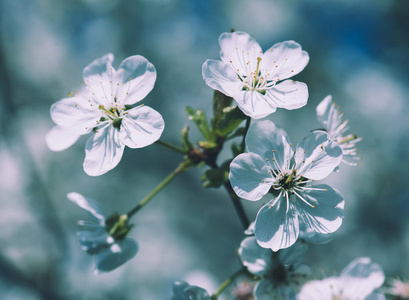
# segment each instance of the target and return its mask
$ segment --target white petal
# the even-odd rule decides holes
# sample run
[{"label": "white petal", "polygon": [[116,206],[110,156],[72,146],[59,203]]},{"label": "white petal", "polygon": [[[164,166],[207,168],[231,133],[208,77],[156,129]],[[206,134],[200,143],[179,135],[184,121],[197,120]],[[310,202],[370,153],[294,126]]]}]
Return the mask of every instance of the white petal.
[{"label": "white petal", "polygon": [[130,239],[126,239],[117,242],[110,247],[106,248],[98,253],[96,256],[96,269],[97,273],[108,272],[113,270],[122,265],[135,256],[138,250],[138,246],[136,242]]},{"label": "white petal", "polygon": [[265,274],[270,268],[272,264],[272,257],[273,253],[270,249],[266,249],[259,246],[257,242],[255,236],[251,237],[246,237],[241,243],[239,248],[238,253],[242,262],[244,266],[246,266],[249,272],[257,276],[261,276]]},{"label": "white petal", "polygon": [[77,134],[68,129],[68,130],[57,125],[58,126],[55,126],[47,133],[46,138],[46,143],[50,150],[55,151],[61,151],[66,149],[73,145],[78,139],[80,135]]},{"label": "white petal", "polygon": [[327,185],[316,185],[311,186],[311,190],[306,189],[298,193],[302,198],[313,206],[313,208],[297,196],[296,206],[301,220],[302,220],[307,227],[311,228],[317,232],[325,234],[334,232],[341,226],[344,215],[344,200],[342,196],[339,192]]},{"label": "white petal", "polygon": [[[297,300],[310,300],[315,299],[326,300],[330,300],[334,299],[333,296],[341,296],[340,293],[339,282],[338,278],[330,277],[323,280],[316,280],[307,282],[302,288],[297,296]],[[355,297],[351,299],[356,299]]]},{"label": "white petal", "polygon": [[266,90],[265,98],[270,104],[270,105],[291,110],[300,108],[306,105],[309,96],[308,92],[308,88],[306,84],[301,82],[290,80],[286,80]]},{"label": "white petal", "polygon": [[297,174],[307,178],[317,180],[325,178],[327,176],[338,166],[342,159],[342,150],[336,142],[328,140],[328,135],[322,131],[315,131],[306,136],[297,146],[296,152],[294,158],[295,158]]},{"label": "white petal", "polygon": [[231,64],[238,74],[244,75],[248,76],[250,72],[247,70],[255,71],[257,66],[257,57],[262,57],[262,52],[261,48],[257,42],[248,34],[244,32],[234,32],[232,33],[223,33],[219,38],[219,42],[221,49],[220,56],[223,62],[227,64]]},{"label": "white petal", "polygon": [[266,95],[262,95],[259,91],[244,91],[240,90],[232,96],[237,103],[239,107],[243,112],[246,115],[254,119],[259,119],[265,117],[270,114],[276,111],[276,107],[277,107],[274,103],[270,101]]},{"label": "white petal", "polygon": [[102,175],[115,167],[121,160],[125,145],[120,142],[119,135],[119,131],[112,126],[108,126],[94,134],[87,140],[85,151],[86,154],[83,166],[84,170],[88,175],[93,176]]},{"label": "white petal", "polygon": [[260,69],[265,69],[269,71],[274,80],[280,79],[281,80],[289,78],[297,74],[303,70],[309,61],[309,56],[307,52],[302,50],[301,46],[297,43],[293,41],[284,41],[276,44],[265,52],[262,58],[260,65]]},{"label": "white petal", "polygon": [[83,72],[83,76],[84,82],[88,85],[97,85],[101,82],[108,82],[112,79],[113,71],[116,72],[112,67],[112,63],[114,59],[113,54],[107,54],[102,57],[95,60],[85,68]]},{"label": "white petal", "polygon": [[329,242],[334,238],[331,234],[322,234],[317,232],[313,229],[309,227],[308,227],[302,222],[300,222],[300,231],[299,238],[304,240],[305,242],[313,244],[325,244]]},{"label": "white petal", "polygon": [[292,207],[289,208],[287,213],[287,206],[286,201],[282,195],[277,199],[273,199],[261,208],[257,215],[255,223],[255,235],[260,246],[266,248],[270,248],[274,251],[289,247],[294,244],[298,237],[299,230],[298,217],[293,211]]},{"label": "white petal", "polygon": [[275,166],[273,159],[275,159],[281,169],[288,170],[290,165],[290,161],[293,155],[293,151],[291,148],[290,140],[286,132],[282,129],[278,127],[271,121],[267,120],[264,120],[253,123],[250,127],[246,136],[246,145],[247,151],[257,154],[264,159],[269,159],[270,165]]},{"label": "white petal", "polygon": [[356,298],[363,299],[371,294],[375,289],[380,287],[384,283],[385,277],[381,267],[377,264],[373,263],[370,258],[366,257],[360,257],[351,262],[341,273],[340,279],[344,288],[344,294],[346,298],[354,296]]},{"label": "white petal", "polygon": [[56,124],[62,127],[66,128],[70,130],[74,133],[80,135],[88,133],[97,125],[96,121],[100,119],[101,115],[99,110],[97,106],[94,102],[89,102],[84,98],[80,96],[65,98],[55,103],[51,106],[50,111],[51,117]]},{"label": "white petal", "polygon": [[334,136],[339,133],[335,131],[342,122],[341,118],[342,116],[336,107],[335,103],[332,102],[332,97],[333,96],[329,95],[323,99],[317,107],[316,110],[318,121],[323,125],[325,130],[327,131],[330,136]]},{"label": "white petal", "polygon": [[365,300],[386,300],[386,299],[385,295],[377,293],[372,293],[366,297]]},{"label": "white petal", "polygon": [[136,55],[126,58],[119,67],[113,80],[113,83],[119,84],[119,88],[116,96],[122,104],[131,105],[143,100],[153,88],[156,80],[156,70],[152,63],[150,63],[144,56]]},{"label": "white petal", "polygon": [[255,201],[261,199],[270,190],[272,183],[271,183],[273,179],[269,173],[270,168],[262,158],[256,154],[250,153],[242,153],[235,158],[231,163],[229,177],[231,185],[238,196],[247,200]]},{"label": "white petal", "polygon": [[80,207],[85,210],[98,221],[101,226],[105,226],[105,217],[101,209],[97,203],[93,199],[87,198],[80,194],[75,192],[72,192],[67,194],[67,198],[76,204]]},{"label": "white petal", "polygon": [[122,143],[131,148],[139,148],[144,147],[153,143],[159,139],[164,129],[164,121],[161,115],[155,110],[149,107],[145,106],[140,106],[127,111],[127,114],[122,120],[120,132]]},{"label": "white petal", "polygon": [[284,285],[278,285],[274,282],[265,278],[255,285],[253,294],[254,294],[256,300],[295,300],[295,293],[293,289],[288,286]]},{"label": "white petal", "polygon": [[109,246],[109,240],[113,238],[108,235],[105,227],[100,227],[93,230],[85,230],[77,232],[77,237],[81,246],[82,250],[90,254],[95,254],[101,251],[105,247]]},{"label": "white petal", "polygon": [[221,61],[211,60],[206,60],[202,67],[202,72],[203,78],[208,86],[223,93],[224,94],[231,97],[236,93],[242,90],[243,84],[239,79],[236,73],[233,69],[232,66]]}]

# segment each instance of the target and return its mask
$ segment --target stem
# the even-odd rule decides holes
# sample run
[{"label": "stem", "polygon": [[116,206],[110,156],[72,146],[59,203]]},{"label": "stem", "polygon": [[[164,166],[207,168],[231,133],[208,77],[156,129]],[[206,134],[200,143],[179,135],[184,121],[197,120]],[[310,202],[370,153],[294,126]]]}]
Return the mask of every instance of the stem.
[{"label": "stem", "polygon": [[245,132],[244,132],[242,141],[241,146],[243,153],[245,150],[245,138],[249,128],[251,122],[251,118],[249,117],[247,117],[245,127]]},{"label": "stem", "polygon": [[182,148],[178,147],[163,141],[159,140],[158,139],[155,143],[171,150],[179,153],[186,154],[186,151]]},{"label": "stem", "polygon": [[248,228],[250,223],[246,215],[243,207],[239,197],[237,195],[232,188],[229,182],[224,183],[224,187],[228,193],[232,201],[236,211],[244,230]]},{"label": "stem", "polygon": [[234,273],[229,277],[222,283],[217,291],[211,297],[212,300],[217,300],[218,298],[225,289],[231,284],[232,284],[237,277],[246,271],[246,269],[247,268],[243,267],[242,268]]},{"label": "stem", "polygon": [[160,191],[173,179],[179,174],[182,172],[187,170],[192,164],[190,160],[186,159],[171,173],[160,183],[155,187],[149,195],[148,195],[142,200],[131,210],[127,213],[127,215],[128,219],[132,217],[135,213],[145,206],[156,194]]}]

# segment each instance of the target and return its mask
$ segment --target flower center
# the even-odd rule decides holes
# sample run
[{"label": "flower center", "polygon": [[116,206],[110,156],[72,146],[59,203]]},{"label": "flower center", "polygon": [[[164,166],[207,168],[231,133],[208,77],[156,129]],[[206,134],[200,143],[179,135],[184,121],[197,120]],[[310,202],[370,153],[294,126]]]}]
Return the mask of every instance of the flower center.
[{"label": "flower center", "polygon": [[[113,127],[119,130],[122,122],[123,114],[124,116],[125,107],[122,109],[117,106],[110,108],[106,109],[104,105],[99,105],[99,109],[102,113],[102,115],[99,121],[100,122],[104,122],[106,121],[111,123]],[[116,99],[115,97],[115,101],[116,103]]]},{"label": "flower center", "polygon": [[281,188],[281,189],[286,191],[291,192],[293,188],[297,186],[297,184],[295,180],[296,178],[296,171],[294,168],[290,174],[284,174],[278,178],[278,184]]}]

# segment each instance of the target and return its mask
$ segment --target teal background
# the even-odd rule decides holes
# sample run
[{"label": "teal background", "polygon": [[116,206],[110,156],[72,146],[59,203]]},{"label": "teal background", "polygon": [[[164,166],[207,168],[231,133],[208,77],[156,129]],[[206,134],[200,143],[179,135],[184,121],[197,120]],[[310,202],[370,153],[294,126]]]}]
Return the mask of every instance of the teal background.
[{"label": "teal background", "polygon": [[[294,39],[310,54],[310,64],[295,79],[308,84],[310,97],[306,107],[293,111],[279,110],[268,118],[286,130],[295,145],[310,131],[320,127],[315,115],[315,107],[329,93],[350,121],[351,131],[364,138],[357,146],[363,159],[359,167],[340,166],[340,170],[323,181],[339,190],[345,198],[346,219],[330,244],[311,246],[305,260],[313,269],[316,279],[335,274],[356,257],[369,256],[383,267],[387,276],[409,278],[409,238],[408,133],[409,126],[408,109],[409,7],[405,1],[369,0],[247,1],[243,0],[209,1],[183,0],[82,0],[62,1],[40,0],[1,0],[0,5],[0,163],[0,299],[169,299],[173,280],[184,279],[207,288],[211,293],[229,275],[241,266],[235,252],[245,235],[225,190],[201,188],[200,175],[206,169],[193,169],[179,177],[133,218],[135,226],[129,235],[139,242],[139,254],[127,264],[108,274],[92,275],[93,259],[80,250],[75,234],[77,219],[88,219],[88,215],[66,199],[66,193],[75,191],[98,201],[106,213],[125,213],[151,191],[181,160],[180,155],[154,145],[138,150],[126,149],[122,161],[115,169],[100,177],[88,177],[83,170],[85,136],[65,152],[51,152],[45,144],[44,135],[53,125],[49,115],[49,106],[82,85],[82,69],[95,59],[111,51],[115,56],[115,68],[126,57],[137,54],[144,56],[155,65],[158,75],[155,87],[143,102],[161,113],[166,123],[162,139],[175,144],[180,144],[180,131],[186,123],[191,126],[191,140],[197,142],[201,137],[185,113],[186,106],[203,109],[210,114],[213,92],[202,80],[201,67],[206,59],[219,59],[218,35],[232,28],[250,33],[265,50],[277,42]],[[257,202],[243,201],[249,218],[253,220],[264,199]],[[230,155],[227,150],[222,153],[220,163]]]}]

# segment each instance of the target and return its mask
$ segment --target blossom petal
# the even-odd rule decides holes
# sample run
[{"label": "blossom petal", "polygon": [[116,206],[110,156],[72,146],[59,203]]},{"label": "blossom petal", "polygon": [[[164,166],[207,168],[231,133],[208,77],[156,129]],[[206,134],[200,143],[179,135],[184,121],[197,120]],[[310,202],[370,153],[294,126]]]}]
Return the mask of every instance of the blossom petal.
[{"label": "blossom petal", "polygon": [[347,299],[359,296],[360,299],[363,299],[371,294],[375,289],[380,287],[383,283],[385,279],[385,276],[381,267],[377,264],[372,262],[370,258],[366,257],[361,257],[352,261],[341,273],[340,279],[343,287],[344,287],[344,295]]},{"label": "blossom petal", "polygon": [[365,299],[366,300],[386,300],[386,299],[385,295],[377,293],[372,293],[368,295]]},{"label": "blossom petal", "polygon": [[93,199],[87,198],[80,194],[75,192],[72,192],[67,194],[67,198],[76,204],[80,207],[85,210],[98,221],[101,226],[105,226],[105,218],[104,214],[98,204]]},{"label": "blossom petal", "polygon": [[246,136],[246,145],[247,151],[257,154],[264,159],[269,159],[270,164],[275,165],[273,158],[281,169],[288,170],[290,165],[290,161],[293,155],[293,151],[291,148],[290,140],[286,132],[282,129],[278,127],[271,121],[267,120],[264,120],[253,123],[250,127]]},{"label": "blossom petal", "polygon": [[265,278],[258,282],[255,287],[253,294],[256,300],[279,300],[277,299],[295,300],[295,291],[291,287],[284,285],[275,285],[275,283]]},{"label": "blossom petal", "polygon": [[[298,193],[304,200],[297,197],[296,206],[297,207],[300,219],[304,222],[306,226],[311,228],[317,232],[325,234],[334,232],[341,226],[344,215],[344,200],[342,196],[339,192],[327,185],[315,185],[308,188],[305,188]],[[303,201],[309,202],[309,205]]]},{"label": "blossom petal", "polygon": [[104,174],[115,167],[121,160],[125,145],[120,142],[119,135],[119,131],[112,126],[108,126],[93,134],[87,141],[85,151],[86,154],[83,166],[85,172],[91,176],[96,176]]},{"label": "blossom petal", "polygon": [[237,103],[239,107],[243,112],[246,115],[254,119],[259,119],[265,117],[270,114],[276,111],[277,106],[273,103],[264,95],[257,91],[248,91],[238,90],[232,96]]},{"label": "blossom petal", "polygon": [[50,150],[55,151],[61,151],[66,149],[73,145],[78,139],[80,135],[77,134],[72,132],[71,130],[61,127],[57,125],[58,126],[55,126],[47,133],[46,138],[46,143]]},{"label": "blossom petal", "polygon": [[90,103],[85,99],[80,96],[65,98],[55,103],[51,106],[50,111],[51,117],[55,123],[61,127],[66,128],[70,130],[75,134],[81,135],[88,133],[97,125],[96,121],[100,119],[100,113],[98,108],[95,104],[91,106],[92,102]]},{"label": "blossom petal", "polygon": [[289,110],[297,109],[302,107],[306,105],[309,96],[308,92],[308,88],[306,84],[301,82],[290,80],[286,80],[279,83],[266,90],[265,98],[271,105]]},{"label": "blossom petal", "polygon": [[231,185],[238,196],[247,200],[255,201],[261,199],[270,190],[272,183],[272,176],[269,174],[270,168],[262,158],[256,154],[250,153],[242,153],[235,158],[231,163],[229,177]]},{"label": "blossom petal", "polygon": [[155,110],[149,107],[145,106],[141,106],[128,110],[126,116],[122,120],[120,132],[121,140],[125,145],[131,148],[139,148],[144,147],[153,143],[159,139],[164,129],[164,121],[161,115]]},{"label": "blossom petal", "polygon": [[101,81],[104,82],[109,82],[112,78],[113,72],[112,63],[114,59],[114,55],[110,53],[105,55],[102,57],[95,60],[90,64],[83,70],[83,76],[84,82],[88,85],[99,85]]},{"label": "blossom petal", "polygon": [[112,239],[107,232],[104,227],[100,227],[93,230],[85,230],[77,232],[77,237],[81,245],[81,249],[85,251],[89,254],[95,254],[101,251],[105,247],[106,247],[111,243],[109,243]]},{"label": "blossom petal", "polygon": [[[334,277],[330,277],[323,280],[315,280],[307,282],[302,288],[298,294],[296,299],[299,300],[324,299],[329,299],[327,300],[333,299],[333,296],[341,295],[339,294],[343,290],[339,288],[339,281]],[[357,299],[355,297],[351,299]]]},{"label": "blossom petal", "polygon": [[336,142],[328,140],[328,135],[322,131],[315,131],[306,136],[297,146],[296,153],[294,157],[295,158],[297,174],[307,178],[317,180],[325,178],[327,176],[338,166],[342,159],[342,150]]},{"label": "blossom petal", "polygon": [[300,231],[299,238],[304,240],[305,242],[313,244],[325,244],[329,242],[334,238],[331,234],[324,234],[316,232],[315,230],[311,228],[306,226],[303,222],[300,222]]},{"label": "blossom petal", "polygon": [[249,75],[248,70],[255,71],[257,66],[257,57],[262,56],[262,51],[260,45],[248,34],[244,32],[234,32],[232,33],[223,33],[219,38],[219,42],[221,49],[220,56],[223,62],[227,64],[231,64],[234,70],[236,70],[238,74],[245,75]]},{"label": "blossom petal", "polygon": [[280,249],[287,248],[294,244],[298,237],[299,231],[298,217],[293,211],[293,207],[290,207],[287,213],[287,208],[286,201],[282,195],[264,205],[260,210],[257,215],[255,223],[255,235],[260,246],[266,248],[270,248],[274,251],[278,251]]},{"label": "blossom petal", "polygon": [[133,258],[136,254],[138,250],[138,244],[133,240],[129,239],[125,239],[115,243],[96,254],[96,272],[98,273],[111,271],[122,265],[129,260]]},{"label": "blossom petal", "polygon": [[118,89],[116,96],[122,104],[133,105],[146,97],[153,88],[156,80],[156,70],[153,64],[148,61],[144,56],[136,55],[126,58],[119,67],[113,80],[114,83],[119,83],[120,89]]},{"label": "blossom petal", "polygon": [[286,266],[295,265],[301,262],[307,250],[308,246],[305,244],[301,242],[297,242],[288,248],[280,250],[278,254],[278,258],[282,264]]},{"label": "blossom petal", "polygon": [[244,266],[246,266],[249,272],[257,276],[261,276],[265,274],[270,268],[272,264],[272,256],[273,252],[269,249],[262,248],[257,242],[255,236],[251,237],[246,237],[241,243],[239,248],[238,253],[242,262]]},{"label": "blossom petal", "polygon": [[272,75],[274,80],[280,79],[281,80],[289,78],[297,74],[303,70],[309,61],[309,56],[307,52],[302,50],[301,46],[294,41],[283,41],[285,42],[278,43],[273,46],[265,52],[260,63],[260,69],[265,69],[269,71],[271,75],[270,74],[269,79]]},{"label": "blossom petal", "polygon": [[238,92],[242,90],[243,84],[238,78],[237,74],[231,66],[221,61],[212,60],[208,59],[210,60],[206,60],[202,67],[202,72],[203,78],[208,86],[223,93],[224,94],[231,97]]}]

